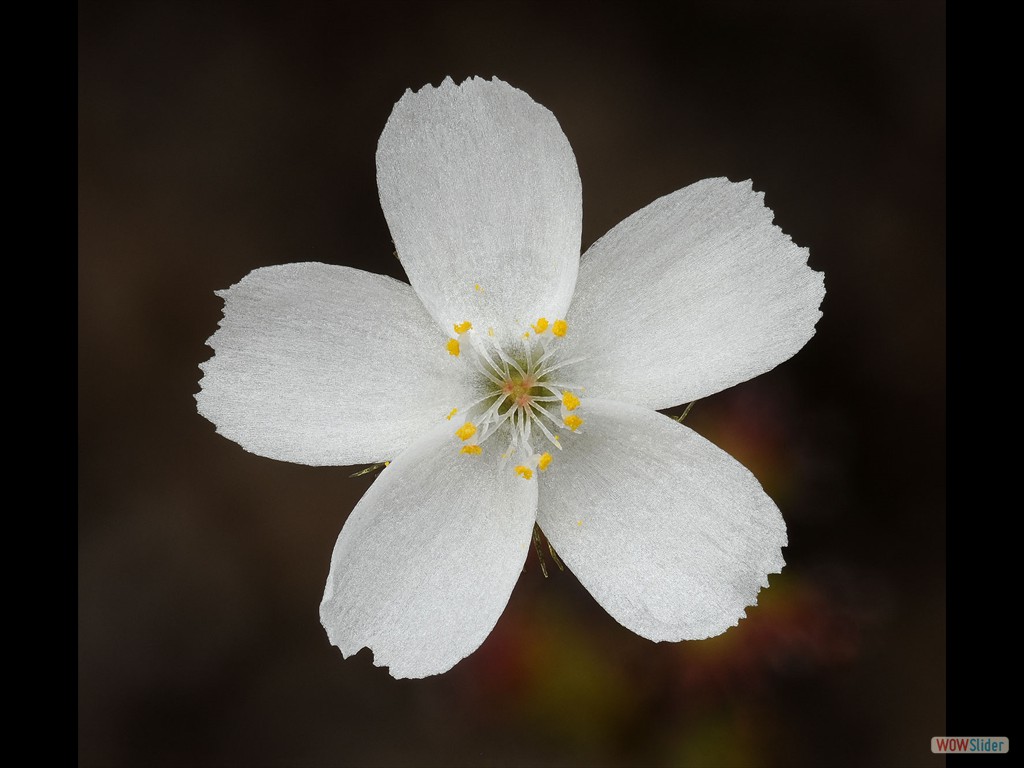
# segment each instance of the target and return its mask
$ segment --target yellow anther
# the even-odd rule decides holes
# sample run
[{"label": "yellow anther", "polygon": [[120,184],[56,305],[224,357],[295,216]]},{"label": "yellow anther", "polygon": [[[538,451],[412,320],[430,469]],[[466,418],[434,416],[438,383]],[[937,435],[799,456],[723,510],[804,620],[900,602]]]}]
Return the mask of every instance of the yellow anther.
[{"label": "yellow anther", "polygon": [[552,333],[556,336],[560,337],[564,337],[566,334],[568,326],[566,320],[556,320],[552,326]]},{"label": "yellow anther", "polygon": [[552,461],[552,456],[549,452],[544,452],[539,458],[538,462],[538,466],[539,470],[544,471],[548,468]]},{"label": "yellow anther", "polygon": [[450,355],[455,356],[460,356],[460,345],[458,339],[449,339],[446,345],[446,347]]},{"label": "yellow anther", "polygon": [[474,285],[474,290],[478,292],[481,292],[482,290],[481,286],[478,283]]},{"label": "yellow anther", "polygon": [[463,441],[467,440],[475,434],[477,430],[474,424],[467,421],[461,427],[457,429],[455,434]]},{"label": "yellow anther", "polygon": [[537,334],[541,334],[546,331],[549,326],[549,323],[547,319],[541,316],[537,321],[532,327]]},{"label": "yellow anther", "polygon": [[389,466],[391,462],[389,461],[385,461],[384,463],[384,467],[385,467]]},{"label": "yellow anther", "polygon": [[515,468],[515,473],[527,480],[531,479],[533,474],[532,470],[528,466],[520,465]]},{"label": "yellow anther", "polygon": [[456,333],[461,334],[466,332],[472,328],[472,323],[468,320],[458,324],[456,324],[453,326]]},{"label": "yellow anther", "polygon": [[563,391],[562,403],[568,411],[573,411],[580,406],[580,402],[579,398],[569,391]]},{"label": "yellow anther", "polygon": [[481,446],[477,444],[469,444],[471,445],[466,445],[461,448],[461,453],[465,454],[474,455],[479,455],[482,451]]},{"label": "yellow anther", "polygon": [[493,337],[495,334],[494,329],[490,326],[487,330],[487,332],[489,337]]},{"label": "yellow anther", "polygon": [[575,415],[569,415],[564,420],[564,424],[570,428],[574,432],[583,424],[583,420],[579,417]]},{"label": "yellow anther", "polygon": [[453,416],[457,414],[458,410],[457,408],[453,408],[450,412],[446,417],[446,420],[451,420]]}]

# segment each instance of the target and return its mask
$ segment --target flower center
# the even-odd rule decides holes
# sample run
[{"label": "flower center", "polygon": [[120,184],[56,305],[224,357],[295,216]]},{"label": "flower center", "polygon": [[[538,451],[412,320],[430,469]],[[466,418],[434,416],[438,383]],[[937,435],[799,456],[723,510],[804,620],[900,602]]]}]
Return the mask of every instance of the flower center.
[{"label": "flower center", "polygon": [[497,435],[495,442],[505,448],[498,456],[501,465],[515,461],[514,473],[525,480],[533,479],[535,470],[546,471],[554,458],[548,450],[534,451],[533,443],[538,440],[546,448],[563,449],[562,434],[575,434],[584,421],[574,412],[580,405],[582,388],[560,379],[559,370],[578,360],[560,360],[560,341],[566,334],[568,326],[563,319],[552,323],[541,317],[532,325],[533,333],[526,331],[512,344],[500,344],[490,328],[486,335],[475,332],[469,320],[453,325],[457,337],[447,340],[448,353],[473,367],[480,380],[479,399],[460,407],[453,408],[447,417],[450,421],[457,414],[462,416],[454,433],[460,454],[475,456],[483,455],[485,442]]},{"label": "flower center", "polygon": [[[514,375],[502,382],[500,389],[507,399],[505,410],[512,407],[526,408],[532,404],[532,397],[539,397],[544,391],[543,387],[538,387],[536,379],[532,376],[518,376]],[[499,414],[504,412],[499,406]]]}]

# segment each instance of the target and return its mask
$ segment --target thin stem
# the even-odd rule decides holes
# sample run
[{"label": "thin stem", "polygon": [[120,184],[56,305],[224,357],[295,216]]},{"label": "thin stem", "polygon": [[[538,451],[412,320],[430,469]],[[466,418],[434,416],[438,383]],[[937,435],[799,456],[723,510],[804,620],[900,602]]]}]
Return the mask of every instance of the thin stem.
[{"label": "thin stem", "polygon": [[548,549],[551,556],[554,561],[559,568],[559,570],[564,572],[565,569],[563,564],[549,540],[547,542]]},{"label": "thin stem", "polygon": [[694,405],[698,401],[694,400],[688,404],[681,415],[675,418],[678,423],[682,423],[683,421],[690,412]]},{"label": "thin stem", "polygon": [[353,478],[360,477],[374,472],[383,468],[391,462],[380,462],[367,467],[352,474],[348,477]]},{"label": "thin stem", "polygon": [[541,547],[541,539],[540,530],[536,523],[535,523],[533,531],[533,541],[538,560],[540,564],[541,570],[544,578],[548,578],[548,574]]}]

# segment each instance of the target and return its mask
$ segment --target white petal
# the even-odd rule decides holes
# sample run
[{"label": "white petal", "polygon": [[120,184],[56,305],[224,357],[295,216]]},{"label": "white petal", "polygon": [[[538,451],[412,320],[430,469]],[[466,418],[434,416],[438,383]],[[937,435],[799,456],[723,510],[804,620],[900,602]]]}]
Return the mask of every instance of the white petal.
[{"label": "white petal", "polygon": [[541,480],[538,522],[562,559],[598,601],[621,624],[651,641],[699,639],[716,635],[735,625],[755,599],[760,587],[768,585],[767,574],[779,572],[784,564],[780,548],[787,544],[785,524],[777,508],[750,472],[726,453],[686,427],[665,416],[639,406],[589,399],[579,409],[588,431],[566,443]]},{"label": "white petal", "polygon": [[770,370],[796,353],[812,337],[824,294],[823,275],[807,267],[807,249],[798,247],[772,221],[773,213],[763,205],[763,193],[754,193],[751,182],[733,183],[725,179],[707,179],[661,198],[620,223],[592,246],[582,258],[576,294],[569,315],[568,342],[578,347],[569,354],[587,356],[585,361],[568,369],[564,376],[585,386],[588,395],[632,402],[659,409],[698,399]]},{"label": "white petal", "polygon": [[445,337],[440,333],[409,286],[393,279],[345,267],[303,262],[255,270],[229,289],[217,293],[225,299],[224,317],[217,332],[207,341],[216,354],[203,365],[202,391],[196,395],[199,412],[217,426],[217,431],[254,453],[272,458],[313,465],[342,465],[391,459],[446,415],[456,403],[467,399],[466,366],[445,352]]},{"label": "white petal", "polygon": [[507,467],[503,472],[488,457],[462,455],[450,428],[441,427],[413,445],[382,472],[349,517],[336,544],[321,609],[321,620],[331,640],[346,657],[367,646],[374,652],[374,665],[388,666],[393,677],[422,677],[448,670],[482,643],[503,611],[524,564],[536,514],[537,482],[520,479]]},{"label": "white petal", "polygon": [[582,218],[581,184],[573,152],[554,115],[523,92],[497,79],[490,81],[474,78],[457,86],[448,78],[436,89],[428,85],[416,93],[408,91],[395,106],[379,140],[377,155],[378,184],[382,207],[401,261],[415,290],[445,332],[451,333],[453,324],[469,319],[479,328],[493,327],[503,337],[542,317],[564,317],[572,295],[578,269]]}]

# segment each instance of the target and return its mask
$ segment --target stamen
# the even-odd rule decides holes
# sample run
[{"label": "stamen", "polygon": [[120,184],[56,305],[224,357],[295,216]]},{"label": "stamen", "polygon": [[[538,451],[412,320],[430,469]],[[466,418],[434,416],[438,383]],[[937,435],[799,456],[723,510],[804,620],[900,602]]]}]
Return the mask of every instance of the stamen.
[{"label": "stamen", "polygon": [[[497,376],[494,375],[483,366],[478,359],[471,358],[473,365],[479,373],[496,385],[501,386],[504,375],[501,371],[496,369]],[[495,369],[494,363],[488,359],[487,362]]]},{"label": "stamen", "polygon": [[574,432],[583,424],[583,420],[579,417],[575,415],[570,415],[564,419],[564,424],[570,428]]},{"label": "stamen", "polygon": [[508,447],[506,447],[505,452],[502,456],[502,467],[504,468],[508,461],[510,456],[515,456],[515,418],[511,419],[511,429],[509,430],[512,434],[512,437],[509,441]]},{"label": "stamen", "polygon": [[464,407],[464,411],[468,414],[472,408],[481,403],[495,396],[493,393],[488,393],[478,398],[472,402],[468,405]]},{"label": "stamen", "polygon": [[[525,378],[527,375],[517,363],[511,358],[506,355],[499,345],[496,345],[495,349],[502,361],[507,365],[515,369],[520,375],[520,376]],[[506,370],[506,375],[509,373]]]},{"label": "stamen", "polygon": [[[546,381],[541,385],[557,394],[560,391],[570,390],[570,391],[578,389],[582,393],[586,389],[570,382],[554,381]],[[558,398],[560,401],[561,397]]]},{"label": "stamen", "polygon": [[[486,426],[502,404],[508,399],[508,395],[506,394],[497,399],[478,420],[481,425],[486,429]],[[487,432],[488,436],[494,430],[491,430]],[[501,421],[497,424],[500,425]]]},{"label": "stamen", "polygon": [[[497,421],[494,425],[493,429],[489,430],[487,434],[490,434],[507,421],[513,418],[516,412],[515,407],[510,407],[505,412]],[[503,400],[499,400],[495,406],[491,406],[495,411],[497,408],[507,397],[501,399]],[[491,414],[491,409],[489,409],[487,414]],[[512,423],[514,427],[514,421]]]},{"label": "stamen", "polygon": [[555,347],[552,346],[550,349],[546,349],[543,355],[536,361],[535,366],[538,371],[540,371],[542,366],[551,356],[555,351]]},{"label": "stamen", "polygon": [[[567,360],[553,358],[559,342],[553,337],[566,335],[568,322],[540,317],[522,333],[523,341],[514,340],[509,346],[498,340],[492,327],[486,335],[475,329],[469,319],[452,325],[458,337],[447,340],[449,355],[460,356],[463,344],[468,340],[465,358],[482,385],[475,400],[452,409],[445,418],[450,421],[458,414],[456,436],[465,444],[459,447],[462,454],[474,456],[482,454],[482,444],[500,430],[503,436],[496,439],[509,441],[507,450],[501,454],[500,467],[514,466],[516,475],[531,480],[537,472],[545,472],[553,460],[551,446],[562,449],[558,431],[568,428],[574,432],[583,424],[583,419],[573,413],[581,404],[582,388],[567,381],[555,381],[552,373],[583,358]],[[535,451],[531,444],[534,436],[540,441],[541,435],[549,444],[547,450]],[[543,336],[550,330],[554,336]]]},{"label": "stamen", "polygon": [[[536,411],[551,420],[551,422],[557,426],[560,426],[560,422],[546,409],[541,407],[537,407]],[[555,436],[554,438],[557,442],[558,438],[559,437]]]},{"label": "stamen", "polygon": [[[486,349],[482,339],[478,339],[475,334],[470,336],[473,348],[477,351],[479,357],[485,361],[499,378],[507,378],[508,374],[507,368],[504,369],[496,364],[491,358]],[[476,360],[479,371],[500,386],[502,382],[494,379]]]},{"label": "stamen", "polygon": [[526,357],[526,376],[535,381],[535,368],[532,351],[532,345],[528,345]]},{"label": "stamen", "polygon": [[560,362],[544,370],[544,375],[550,374],[552,372],[566,366],[580,362],[586,359],[586,357],[579,357]]},{"label": "stamen", "polygon": [[525,416],[524,412],[516,407],[512,420],[512,424],[514,436],[514,443],[517,451],[521,445],[523,433],[523,424]]},{"label": "stamen", "polygon": [[548,440],[559,449],[561,449],[561,447],[557,436],[552,434],[551,432],[544,424],[534,413],[535,410],[543,413],[553,420],[551,421],[557,424],[552,416],[544,409],[538,406],[528,405],[527,407],[534,416],[534,421],[536,425],[545,435]]}]

